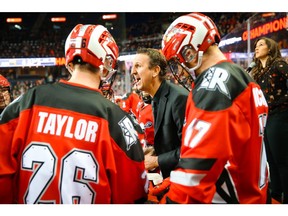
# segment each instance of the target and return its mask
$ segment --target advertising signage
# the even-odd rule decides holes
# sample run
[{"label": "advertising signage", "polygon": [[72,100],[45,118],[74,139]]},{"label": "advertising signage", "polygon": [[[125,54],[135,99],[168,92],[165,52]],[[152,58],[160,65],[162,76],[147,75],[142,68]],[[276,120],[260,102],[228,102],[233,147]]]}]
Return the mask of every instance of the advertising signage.
[{"label": "advertising signage", "polygon": [[223,52],[247,52],[249,42],[252,50],[253,47],[253,42],[258,38],[264,36],[272,38],[280,44],[282,49],[288,49],[288,41],[287,43],[288,37],[288,13],[271,13],[270,17],[264,16],[261,14],[256,14],[243,23],[237,27],[230,33],[223,37],[219,45],[219,46]]}]

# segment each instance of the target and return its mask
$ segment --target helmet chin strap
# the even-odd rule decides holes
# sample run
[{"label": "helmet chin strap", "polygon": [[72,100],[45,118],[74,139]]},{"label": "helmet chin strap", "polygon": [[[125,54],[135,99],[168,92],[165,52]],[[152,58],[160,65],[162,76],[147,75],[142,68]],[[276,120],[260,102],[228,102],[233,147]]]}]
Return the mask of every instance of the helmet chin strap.
[{"label": "helmet chin strap", "polygon": [[188,72],[189,72],[193,79],[194,81],[196,78],[195,70],[199,68],[201,66],[202,62],[203,55],[203,51],[199,51],[198,54],[198,58],[197,65],[195,67],[191,68],[189,68]]}]

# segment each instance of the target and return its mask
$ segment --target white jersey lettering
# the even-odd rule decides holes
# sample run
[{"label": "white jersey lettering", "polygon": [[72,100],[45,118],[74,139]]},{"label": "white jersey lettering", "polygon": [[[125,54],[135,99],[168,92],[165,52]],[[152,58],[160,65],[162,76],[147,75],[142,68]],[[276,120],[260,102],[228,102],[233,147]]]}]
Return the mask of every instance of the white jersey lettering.
[{"label": "white jersey lettering", "polygon": [[268,105],[263,93],[262,90],[258,89],[260,88],[255,88],[254,86],[253,91],[253,95],[256,107],[258,107],[263,106],[268,107]]},{"label": "white jersey lettering", "polygon": [[84,119],[75,120],[74,118],[70,116],[51,113],[43,112],[39,112],[38,117],[39,115],[39,119],[37,128],[37,132],[40,133],[49,134],[51,135],[62,136],[79,140],[84,140],[88,142],[95,142],[96,138],[96,133],[98,129],[98,126],[97,122],[92,121],[88,121]]}]

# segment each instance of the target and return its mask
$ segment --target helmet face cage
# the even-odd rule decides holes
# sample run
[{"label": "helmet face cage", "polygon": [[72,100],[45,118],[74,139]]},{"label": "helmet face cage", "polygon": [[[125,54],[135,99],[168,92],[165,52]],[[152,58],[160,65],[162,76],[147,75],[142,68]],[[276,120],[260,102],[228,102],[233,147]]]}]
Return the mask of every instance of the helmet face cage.
[{"label": "helmet face cage", "polygon": [[101,81],[100,87],[99,87],[102,92],[104,96],[104,97],[110,100],[112,99],[114,95],[114,90],[113,92],[112,86],[116,77],[117,73],[116,69],[115,71],[114,69],[113,72],[108,72],[109,74],[109,79],[108,77],[104,80]]},{"label": "helmet face cage", "polygon": [[117,70],[113,68],[116,67],[114,68],[118,67],[114,65],[116,65],[114,59],[110,56],[106,56],[104,63],[104,65],[100,67],[101,71],[100,69],[101,79],[102,81],[107,83],[111,82],[111,78],[112,78],[115,73],[116,75]]},{"label": "helmet face cage", "polygon": [[112,71],[115,65],[115,61],[112,56],[108,55],[109,56],[106,56],[104,63],[104,68],[108,70],[108,71]]},{"label": "helmet face cage", "polygon": [[191,75],[188,71],[189,69],[183,64],[181,64],[177,58],[173,58],[168,61],[168,64],[172,74],[179,84],[180,84],[186,89],[189,91],[191,91],[191,87],[193,80],[192,76]]},{"label": "helmet face cage", "polygon": [[181,51],[181,55],[184,60],[184,62],[191,62],[196,57],[197,53],[195,50],[196,49],[193,49],[192,45],[187,45],[183,47]]}]

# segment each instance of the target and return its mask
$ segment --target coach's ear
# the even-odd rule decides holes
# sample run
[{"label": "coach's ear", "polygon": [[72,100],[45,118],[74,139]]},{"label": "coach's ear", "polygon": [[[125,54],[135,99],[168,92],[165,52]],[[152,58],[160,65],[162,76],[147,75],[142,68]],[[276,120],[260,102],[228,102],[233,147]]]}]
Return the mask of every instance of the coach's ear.
[{"label": "coach's ear", "polygon": [[158,76],[159,76],[159,74],[161,70],[160,66],[156,65],[155,67],[154,65],[152,76],[154,78]]}]

